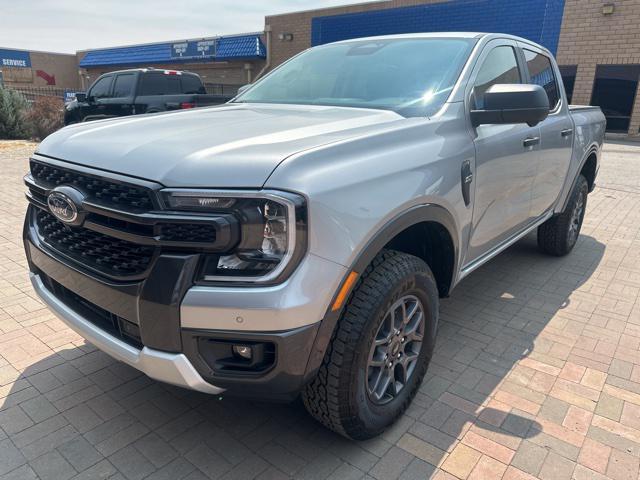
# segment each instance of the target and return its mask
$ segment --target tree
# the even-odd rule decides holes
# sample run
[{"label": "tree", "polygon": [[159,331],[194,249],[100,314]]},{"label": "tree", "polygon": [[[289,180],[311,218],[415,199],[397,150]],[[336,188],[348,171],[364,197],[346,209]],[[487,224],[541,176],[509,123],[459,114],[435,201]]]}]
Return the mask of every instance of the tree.
[{"label": "tree", "polygon": [[0,88],[0,139],[25,139],[30,137],[30,130],[26,119],[26,115],[29,108],[29,104],[23,95],[15,91],[4,88]]}]

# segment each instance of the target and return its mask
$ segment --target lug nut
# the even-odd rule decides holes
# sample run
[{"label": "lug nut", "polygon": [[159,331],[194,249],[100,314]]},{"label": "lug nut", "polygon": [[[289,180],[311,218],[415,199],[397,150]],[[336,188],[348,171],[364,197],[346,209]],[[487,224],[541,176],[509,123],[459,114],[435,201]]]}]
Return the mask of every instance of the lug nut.
[{"label": "lug nut", "polygon": [[401,353],[398,353],[397,356],[397,358],[400,358],[401,357]]},{"label": "lug nut", "polygon": [[403,337],[401,340],[402,344],[403,343],[406,341],[406,337]]},{"label": "lug nut", "polygon": [[393,362],[390,362],[387,364],[388,368],[391,368],[393,364],[391,363]]}]

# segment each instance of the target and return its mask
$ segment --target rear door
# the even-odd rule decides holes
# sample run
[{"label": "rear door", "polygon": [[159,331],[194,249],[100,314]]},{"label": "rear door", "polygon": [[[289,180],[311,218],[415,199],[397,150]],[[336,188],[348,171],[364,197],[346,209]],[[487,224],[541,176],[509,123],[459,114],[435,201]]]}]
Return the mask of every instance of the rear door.
[{"label": "rear door", "polygon": [[563,187],[570,164],[572,152],[573,128],[573,122],[569,114],[566,97],[561,89],[559,80],[560,76],[559,71],[555,69],[553,60],[542,50],[528,44],[520,43],[526,66],[528,83],[541,85],[546,92],[549,99],[550,109],[549,116],[539,124],[541,140],[541,148],[535,178],[532,189],[531,208],[531,216],[535,218],[544,214],[554,205]]},{"label": "rear door", "polygon": [[167,102],[172,102],[179,101],[178,97],[181,93],[180,73],[173,71],[150,71],[143,73],[140,82],[138,95],[136,98],[136,107],[137,113],[151,113],[165,111]]},{"label": "rear door", "polygon": [[[539,150],[539,129],[525,124],[488,124],[473,129],[476,163],[472,181],[475,186],[472,226],[466,260],[467,265],[487,254],[524,228],[530,221],[531,187],[535,176]],[[466,93],[467,111],[483,108],[483,93],[491,86],[497,84],[519,84],[525,82],[521,59],[517,52],[516,42],[498,39],[487,43],[474,68]]]}]

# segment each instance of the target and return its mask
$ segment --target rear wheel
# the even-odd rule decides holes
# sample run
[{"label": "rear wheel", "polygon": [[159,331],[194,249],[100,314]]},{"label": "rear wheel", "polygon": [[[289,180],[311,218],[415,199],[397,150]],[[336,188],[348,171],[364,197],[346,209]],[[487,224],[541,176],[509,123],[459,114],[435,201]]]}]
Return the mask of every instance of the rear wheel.
[{"label": "rear wheel", "polygon": [[395,251],[386,250],[377,256],[364,273],[351,297],[332,339],[317,377],[304,389],[302,397],[307,410],[325,426],[345,436],[358,440],[373,437],[393,423],[406,409],[419,387],[426,372],[434,348],[438,311],[438,292],[435,280],[427,264],[419,258]]},{"label": "rear wheel", "polygon": [[578,239],[585,213],[587,201],[588,189],[588,185],[587,181],[583,175],[579,175],[566,206],[564,211],[560,214],[550,219],[539,227],[537,237],[539,249],[545,253],[557,256],[563,256],[569,253],[575,245]]}]

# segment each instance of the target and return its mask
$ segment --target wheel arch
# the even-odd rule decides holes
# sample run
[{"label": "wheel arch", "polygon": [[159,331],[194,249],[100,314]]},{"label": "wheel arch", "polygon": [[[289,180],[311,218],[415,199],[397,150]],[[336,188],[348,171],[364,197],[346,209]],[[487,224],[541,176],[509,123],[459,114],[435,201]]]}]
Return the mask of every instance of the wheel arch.
[{"label": "wheel arch", "polygon": [[[386,248],[393,248],[422,258],[431,268],[437,283],[440,296],[446,296],[454,284],[459,260],[459,244],[457,223],[453,215],[445,208],[436,204],[425,204],[408,209],[385,224],[365,245],[358,254],[341,283],[341,287],[351,272],[362,274],[380,251]],[[320,366],[339,320],[349,299],[337,310],[331,309],[339,292],[335,293],[320,326],[309,359],[305,375],[305,382],[311,380]],[[436,238],[440,247],[444,246],[446,250],[443,255],[430,255],[431,250],[426,247]],[[416,234],[424,234],[412,242],[408,241]]]},{"label": "wheel arch", "polygon": [[586,173],[589,176],[586,176],[589,187],[589,192],[592,192],[595,187],[595,178],[597,174],[599,158],[598,157],[598,146],[593,144],[586,152],[583,156],[569,187],[562,202],[561,208],[555,212],[561,212],[565,210],[571,194],[576,184],[579,175]]},{"label": "wheel arch", "polygon": [[[364,247],[359,253],[350,270],[361,274],[381,250],[385,248],[392,248],[422,258],[430,266],[436,278],[441,296],[446,296],[450,290],[454,280],[459,254],[459,244],[457,232],[457,224],[452,214],[442,206],[434,204],[427,204],[414,207],[402,213],[387,223]],[[445,265],[431,255],[427,247],[434,244],[446,248]]]}]

